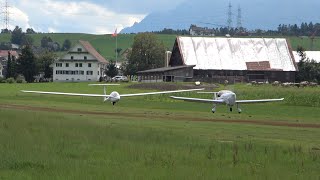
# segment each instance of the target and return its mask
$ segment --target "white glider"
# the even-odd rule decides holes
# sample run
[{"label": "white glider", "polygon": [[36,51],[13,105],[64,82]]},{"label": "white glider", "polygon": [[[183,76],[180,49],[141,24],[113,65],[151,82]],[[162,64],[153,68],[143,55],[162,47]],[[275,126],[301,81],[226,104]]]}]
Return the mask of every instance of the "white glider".
[{"label": "white glider", "polygon": [[185,92],[196,91],[204,90],[203,88],[199,89],[195,89],[179,90],[170,91],[152,92],[141,93],[129,94],[119,94],[118,92],[114,91],[109,95],[106,94],[106,86],[116,86],[120,84],[89,84],[89,86],[103,86],[104,88],[104,94],[89,94],[75,93],[55,92],[37,91],[21,90],[21,92],[27,93],[46,94],[56,95],[75,96],[95,97],[103,97],[104,103],[105,101],[109,101],[114,105],[123,97],[143,96],[148,95],[168,94],[171,93]]},{"label": "white glider", "polygon": [[230,109],[231,112],[234,105],[237,105],[238,112],[241,113],[241,109],[239,108],[239,104],[261,103],[272,102],[283,101],[284,99],[285,98],[277,99],[268,99],[248,100],[237,100],[236,95],[234,92],[226,90],[221,90],[223,91],[215,92],[198,92],[201,93],[207,93],[214,94],[214,95],[213,99],[206,99],[196,98],[182,97],[170,96],[171,98],[179,100],[189,101],[193,102],[212,103],[213,105],[212,112],[215,113],[217,104],[226,104]]}]

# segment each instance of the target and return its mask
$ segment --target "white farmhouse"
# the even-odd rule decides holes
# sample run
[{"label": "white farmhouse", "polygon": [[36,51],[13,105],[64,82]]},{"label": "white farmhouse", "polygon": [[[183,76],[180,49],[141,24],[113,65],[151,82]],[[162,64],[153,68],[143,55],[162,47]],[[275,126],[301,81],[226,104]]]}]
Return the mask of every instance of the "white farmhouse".
[{"label": "white farmhouse", "polygon": [[89,42],[80,40],[78,44],[77,44],[65,55],[60,59],[56,61],[53,65],[53,81],[58,82],[70,82],[91,81],[99,81],[100,77],[104,76],[105,67],[108,61],[99,54]]}]

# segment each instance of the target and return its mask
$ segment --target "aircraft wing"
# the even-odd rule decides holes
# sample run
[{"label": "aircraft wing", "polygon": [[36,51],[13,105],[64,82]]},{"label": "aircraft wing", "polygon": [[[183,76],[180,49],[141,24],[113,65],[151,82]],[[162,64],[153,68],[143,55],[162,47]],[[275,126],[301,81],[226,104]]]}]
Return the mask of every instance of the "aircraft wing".
[{"label": "aircraft wing", "polygon": [[164,94],[175,93],[180,92],[184,92],[197,91],[204,90],[204,88],[200,88],[202,89],[196,89],[180,90],[169,91],[153,92],[144,93],[128,94],[120,94],[120,97],[127,97],[138,96],[151,95]]},{"label": "aircraft wing", "polygon": [[237,100],[236,103],[242,104],[257,103],[264,103],[271,102],[282,101],[285,99],[283,98],[279,99],[266,99],[252,100]]},{"label": "aircraft wing", "polygon": [[169,96],[174,99],[187,101],[196,102],[208,103],[212,103],[221,104],[225,102],[222,100],[206,99],[197,98],[193,98],[183,97]]},{"label": "aircraft wing", "polygon": [[74,96],[80,96],[95,97],[109,97],[109,95],[97,94],[88,94],[72,93],[57,92],[53,92],[37,91],[31,91],[21,90],[21,92],[28,93],[43,94],[59,95]]}]

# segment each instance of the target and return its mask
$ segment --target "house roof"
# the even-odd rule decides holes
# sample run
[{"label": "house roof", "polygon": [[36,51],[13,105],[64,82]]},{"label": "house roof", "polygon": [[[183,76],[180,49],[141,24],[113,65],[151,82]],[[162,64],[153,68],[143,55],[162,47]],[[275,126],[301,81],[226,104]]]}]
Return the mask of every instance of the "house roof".
[{"label": "house roof", "polygon": [[8,56],[8,52],[10,51],[10,53],[12,56],[16,56],[17,58],[18,54],[16,51],[5,50],[0,50],[0,57],[7,57]]},{"label": "house roof", "polygon": [[[250,69],[252,62],[264,62],[268,67],[260,66],[255,66],[254,69],[261,70],[267,69],[272,70],[297,71],[294,58],[291,52],[290,47],[285,39],[273,38],[225,38],[195,37],[177,37],[176,41],[181,55],[182,64],[187,65],[195,65],[194,69],[213,70],[246,70]],[[247,67],[249,62],[249,68]]]},{"label": "house roof", "polygon": [[87,41],[79,40],[79,43],[92,55],[100,62],[105,64],[109,62],[101,55],[101,54],[97,52],[95,48]]},{"label": "house roof", "polygon": [[147,70],[143,71],[136,72],[139,73],[148,73],[163,72],[170,71],[180,69],[192,67],[195,67],[195,65],[186,65],[182,66],[168,67],[166,67],[160,68]]}]

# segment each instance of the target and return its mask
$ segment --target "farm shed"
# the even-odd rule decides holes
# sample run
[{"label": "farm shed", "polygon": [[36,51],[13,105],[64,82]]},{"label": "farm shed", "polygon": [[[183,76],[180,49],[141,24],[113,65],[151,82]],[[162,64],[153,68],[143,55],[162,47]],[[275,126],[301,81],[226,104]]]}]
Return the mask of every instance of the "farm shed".
[{"label": "farm shed", "polygon": [[194,66],[193,80],[198,80],[210,82],[222,82],[227,79],[230,82],[266,81],[273,82],[271,81],[293,82],[295,79],[295,74],[298,70],[295,61],[291,48],[286,39],[272,38],[221,38],[199,37],[177,37],[172,51],[172,55],[169,64],[171,67],[182,66]]},{"label": "farm shed", "polygon": [[187,81],[188,79],[192,79],[193,75],[193,68],[196,66],[194,65],[185,65],[181,66],[169,67],[160,68],[137,72],[137,73],[139,77],[139,81],[144,82],[176,82]]}]

